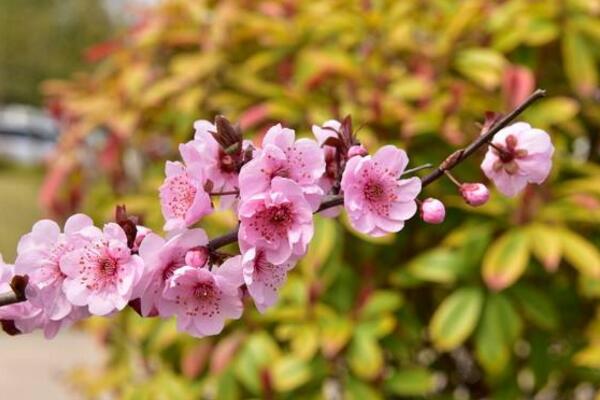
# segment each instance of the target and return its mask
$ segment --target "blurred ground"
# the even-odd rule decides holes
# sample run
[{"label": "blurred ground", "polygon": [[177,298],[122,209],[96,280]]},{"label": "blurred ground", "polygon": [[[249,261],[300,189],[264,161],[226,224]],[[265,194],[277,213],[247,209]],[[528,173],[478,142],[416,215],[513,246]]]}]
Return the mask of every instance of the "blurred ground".
[{"label": "blurred ground", "polygon": [[2,359],[0,366],[0,383],[1,393],[0,398],[7,399],[34,400],[38,399],[51,400],[66,400],[78,398],[68,386],[66,375],[75,368],[81,367],[92,368],[102,366],[101,350],[97,343],[88,335],[71,329],[63,331],[52,340],[48,342],[40,332],[14,337],[0,336],[0,352]]}]

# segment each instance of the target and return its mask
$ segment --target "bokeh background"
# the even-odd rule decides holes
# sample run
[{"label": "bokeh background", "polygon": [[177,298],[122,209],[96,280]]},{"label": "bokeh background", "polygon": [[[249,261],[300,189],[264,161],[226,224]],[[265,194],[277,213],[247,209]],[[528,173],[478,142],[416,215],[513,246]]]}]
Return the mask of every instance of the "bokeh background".
[{"label": "bokeh background", "polygon": [[[75,211],[88,212],[98,223],[111,219],[115,202],[124,203],[156,231],[162,226],[157,197],[165,159],[177,159],[177,144],[193,137],[192,121],[220,114],[240,123],[248,136],[258,138],[269,125],[279,121],[309,136],[311,124],[351,114],[362,141],[372,150],[388,142],[407,149],[413,165],[439,161],[477,136],[485,111],[507,112],[538,86],[548,90],[548,97],[527,110],[522,119],[551,133],[556,149],[553,172],[544,186],[529,188],[513,200],[495,193],[489,204],[477,209],[466,207],[450,182],[441,181],[426,189],[426,196],[440,197],[449,207],[445,225],[427,226],[415,217],[400,234],[375,240],[353,233],[345,221],[316,219],[316,235],[308,254],[290,276],[277,307],[261,316],[249,303],[245,315],[214,338],[196,339],[177,333],[173,321],[143,320],[130,310],[109,319],[92,319],[78,328],[98,343],[94,351],[104,354],[101,366],[73,369],[65,378],[74,393],[85,398],[162,399],[314,398],[319,399],[431,398],[436,399],[594,399],[600,384],[600,95],[598,80],[600,53],[600,0],[428,0],[327,0],[115,1],[101,2],[4,0],[0,5],[0,147],[3,159],[0,171],[0,250],[10,262],[16,241],[40,214],[60,219]],[[232,215],[219,212],[201,224],[213,236],[235,225]],[[481,181],[480,154],[456,168],[456,176],[465,181]],[[30,119],[26,129],[9,128]]]}]

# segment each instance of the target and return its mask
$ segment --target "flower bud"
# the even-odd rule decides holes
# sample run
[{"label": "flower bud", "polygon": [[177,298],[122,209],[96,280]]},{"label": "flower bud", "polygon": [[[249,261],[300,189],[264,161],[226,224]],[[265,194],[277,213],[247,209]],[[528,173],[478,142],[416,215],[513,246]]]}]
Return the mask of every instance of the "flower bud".
[{"label": "flower bud", "polygon": [[351,158],[355,156],[364,156],[368,155],[368,152],[365,147],[361,144],[359,145],[354,145],[350,147],[347,154],[348,158]]},{"label": "flower bud", "polygon": [[459,189],[461,195],[466,202],[468,204],[475,207],[480,206],[484,204],[488,201],[490,195],[488,190],[486,186],[480,183],[463,183]]},{"label": "flower bud", "polygon": [[205,247],[197,247],[190,250],[186,253],[185,258],[185,263],[186,265],[199,268],[204,266],[208,259],[208,249]]},{"label": "flower bud", "polygon": [[440,200],[433,198],[426,198],[421,205],[420,215],[424,222],[431,224],[439,224],[443,222],[445,218],[445,208],[443,204]]}]

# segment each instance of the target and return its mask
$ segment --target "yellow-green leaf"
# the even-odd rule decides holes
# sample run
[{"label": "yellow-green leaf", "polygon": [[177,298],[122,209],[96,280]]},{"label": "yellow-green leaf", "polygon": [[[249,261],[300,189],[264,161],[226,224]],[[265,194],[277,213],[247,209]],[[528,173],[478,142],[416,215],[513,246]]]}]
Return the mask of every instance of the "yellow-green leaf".
[{"label": "yellow-green leaf", "polygon": [[530,226],[527,230],[532,253],[544,266],[550,272],[554,271],[558,268],[561,258],[562,252],[561,241],[561,237],[558,231],[553,227],[540,224],[536,224]]},{"label": "yellow-green leaf", "polygon": [[445,299],[436,310],[429,325],[429,333],[436,348],[440,350],[452,350],[464,342],[470,335],[473,331],[479,318],[483,300],[483,296],[480,288],[470,287],[465,287],[457,290]]},{"label": "yellow-green leaf", "polygon": [[600,277],[600,253],[594,245],[581,236],[567,229],[562,229],[560,233],[562,241],[562,245],[564,256],[570,264],[576,268],[583,274],[598,278]]},{"label": "yellow-green leaf", "polygon": [[311,373],[309,368],[305,361],[294,357],[288,357],[280,359],[275,362],[272,368],[272,377],[274,386],[277,391],[284,392],[293,390],[305,383],[310,379]]},{"label": "yellow-green leaf", "polygon": [[401,396],[424,396],[433,391],[436,384],[434,375],[428,370],[421,368],[411,368],[393,372],[390,377],[386,378],[385,383],[386,392]]},{"label": "yellow-green leaf", "polygon": [[357,329],[353,338],[348,355],[348,361],[351,369],[355,375],[363,379],[372,380],[378,376],[383,366],[383,355],[382,350],[374,336],[370,334],[365,329]]},{"label": "yellow-green leaf", "polygon": [[521,230],[515,229],[506,233],[494,242],[487,251],[484,257],[482,275],[488,287],[498,291],[503,289],[513,284],[523,273],[528,265],[529,255],[528,236]]},{"label": "yellow-green leaf", "polygon": [[567,28],[563,36],[562,43],[562,52],[565,71],[572,87],[582,95],[590,95],[598,84],[597,68],[594,58],[592,45],[581,35],[574,29]]},{"label": "yellow-green leaf", "polygon": [[475,346],[477,358],[487,372],[491,375],[499,375],[506,367],[510,358],[510,352],[513,344],[520,334],[522,327],[522,321],[509,300],[502,294],[491,294],[486,300],[481,320],[476,336]]}]

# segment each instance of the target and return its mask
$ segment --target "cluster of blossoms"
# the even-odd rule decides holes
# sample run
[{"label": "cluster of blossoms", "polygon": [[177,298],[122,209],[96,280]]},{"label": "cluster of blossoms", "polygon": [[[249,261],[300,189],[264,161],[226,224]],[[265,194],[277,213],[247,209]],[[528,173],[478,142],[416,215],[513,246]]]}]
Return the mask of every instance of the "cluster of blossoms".
[{"label": "cluster of blossoms", "polygon": [[[41,328],[51,338],[61,327],[92,315],[110,315],[130,305],[144,317],[176,318],[178,329],[198,337],[219,334],[227,320],[242,317],[244,296],[250,296],[261,313],[276,303],[279,290],[286,280],[287,274],[304,255],[313,236],[313,216],[318,213],[325,217],[335,217],[345,208],[353,228],[367,235],[380,236],[397,232],[419,211],[424,222],[436,224],[443,222],[446,209],[439,199],[418,200],[423,182],[417,177],[406,177],[409,159],[405,151],[391,145],[383,146],[371,155],[357,140],[348,117],[342,121],[331,120],[312,128],[315,139],[297,138],[293,130],[278,124],[268,129],[259,146],[243,139],[240,129],[220,116],[214,122],[196,121],[194,139],[179,148],[183,162],[166,162],[166,179],[160,188],[160,202],[165,221],[163,237],[138,224],[137,220],[118,208],[116,221],[98,229],[87,215],[77,214],[68,219],[62,231],[56,223],[46,220],[36,223],[31,231],[21,239],[15,264],[9,266],[0,261],[0,293],[11,291],[15,276],[26,277],[25,301],[0,308],[0,319],[7,333],[24,333]],[[553,147],[547,134],[524,123],[517,123],[498,132],[491,141],[481,168],[502,193],[512,197],[528,183],[541,183],[549,175]],[[241,255],[220,253],[197,224],[216,208],[233,210],[238,220],[237,241]],[[450,176],[459,186],[459,193],[469,205],[480,206],[490,198],[486,186],[480,183],[460,183]]]}]

